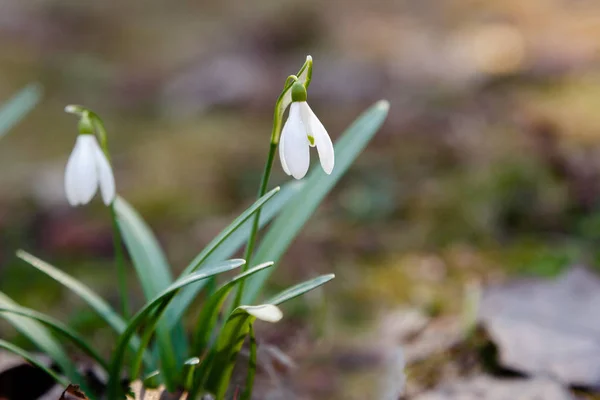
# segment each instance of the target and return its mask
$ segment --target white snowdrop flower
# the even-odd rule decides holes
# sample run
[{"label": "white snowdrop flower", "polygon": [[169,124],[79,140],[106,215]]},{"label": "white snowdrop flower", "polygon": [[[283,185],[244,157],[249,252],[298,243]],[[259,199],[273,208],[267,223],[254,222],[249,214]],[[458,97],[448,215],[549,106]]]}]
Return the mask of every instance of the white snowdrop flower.
[{"label": "white snowdrop flower", "polygon": [[71,206],[84,205],[91,201],[100,186],[100,189],[103,201],[106,205],[110,205],[115,197],[115,183],[112,169],[94,134],[80,134],[77,138],[76,143],[68,161],[65,172],[65,187],[67,200]]},{"label": "white snowdrop flower", "polygon": [[285,173],[292,176],[296,179],[301,179],[306,175],[310,162],[309,147],[316,147],[322,168],[327,174],[331,174],[334,167],[334,150],[332,142],[326,130],[323,125],[306,102],[306,91],[303,85],[297,82],[292,87],[292,101],[288,118],[283,128],[279,145],[280,162]]}]

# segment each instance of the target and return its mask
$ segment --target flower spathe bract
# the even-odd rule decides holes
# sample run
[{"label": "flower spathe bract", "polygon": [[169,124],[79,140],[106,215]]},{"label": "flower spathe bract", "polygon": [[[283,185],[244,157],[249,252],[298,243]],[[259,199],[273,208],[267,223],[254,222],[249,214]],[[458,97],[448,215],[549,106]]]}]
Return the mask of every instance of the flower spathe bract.
[{"label": "flower spathe bract", "polygon": [[288,118],[283,128],[279,145],[279,153],[282,166],[285,173],[292,176],[296,179],[302,179],[306,174],[308,170],[310,162],[310,156],[309,147],[316,147],[322,168],[327,174],[331,174],[334,166],[334,150],[332,142],[326,130],[307,103],[306,101],[298,101],[291,104]]},{"label": "flower spathe bract", "polygon": [[95,195],[99,186],[103,201],[107,205],[111,204],[115,197],[115,182],[111,166],[107,158],[101,149],[96,138],[93,134],[80,134],[77,139],[76,143],[68,161],[65,172],[65,187],[67,200],[71,206],[83,205],[88,203]]}]

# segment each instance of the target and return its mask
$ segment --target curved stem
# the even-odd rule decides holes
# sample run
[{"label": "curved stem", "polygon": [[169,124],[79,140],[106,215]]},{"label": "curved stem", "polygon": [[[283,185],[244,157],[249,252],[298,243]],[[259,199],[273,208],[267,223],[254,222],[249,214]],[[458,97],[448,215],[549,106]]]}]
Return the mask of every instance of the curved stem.
[{"label": "curved stem", "polygon": [[[129,319],[130,311],[127,293],[127,282],[121,236],[116,213],[113,202],[110,206],[111,217],[112,221],[113,239],[113,245],[118,278],[121,301],[121,309],[123,316],[126,320]],[[109,162],[111,162],[110,154],[108,149],[107,136],[106,130],[102,121],[98,115],[90,111],[89,114],[91,118],[102,149]]]},{"label": "curved stem", "polygon": [[[257,199],[261,197],[266,193],[268,184],[277,147],[277,144],[271,142],[267,159]],[[247,261],[244,267],[244,271],[250,268],[249,263],[253,254],[257,231],[258,231],[261,209],[259,209],[255,214],[250,237],[246,247],[244,259]]]},{"label": "curved stem", "polygon": [[[244,259],[247,261],[243,268],[243,272],[247,271],[250,267],[252,257],[259,225],[261,209],[258,209],[254,216],[251,231],[245,250]],[[266,193],[277,147],[277,144],[272,141],[270,143],[269,151],[258,194],[258,199]],[[238,288],[233,306],[234,309],[241,305],[241,302],[245,285],[243,280]],[[274,130],[278,127],[274,124]]]},{"label": "curved stem", "polygon": [[[272,130],[271,134],[269,151],[258,193],[258,199],[266,193],[273,164],[282,129],[283,116],[288,106],[291,102],[291,95],[290,91],[294,82],[298,81],[297,75],[290,75],[286,80],[283,91],[278,98],[275,105]],[[252,257],[259,225],[261,210],[260,208],[254,215],[251,231],[245,250],[244,258],[246,261],[243,271],[248,270],[251,266]],[[245,285],[244,281],[242,281],[237,291],[235,299],[231,309],[232,310],[240,306],[243,296]],[[306,78],[306,86],[310,80],[312,59],[308,58],[298,74],[301,75],[306,68],[309,68]]]}]

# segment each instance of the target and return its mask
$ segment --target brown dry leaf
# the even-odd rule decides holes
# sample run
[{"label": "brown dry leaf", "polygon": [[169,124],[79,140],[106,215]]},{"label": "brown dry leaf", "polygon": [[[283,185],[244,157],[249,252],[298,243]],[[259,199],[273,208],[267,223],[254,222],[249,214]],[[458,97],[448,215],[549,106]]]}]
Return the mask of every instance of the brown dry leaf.
[{"label": "brown dry leaf", "polygon": [[76,385],[70,384],[62,394],[59,400],[89,400],[85,393],[81,391],[79,385]]},{"label": "brown dry leaf", "polygon": [[544,400],[574,400],[575,398],[569,391],[558,383],[549,379],[542,378],[532,379],[498,379],[487,376],[478,376],[467,380],[444,384],[431,391],[419,395],[413,398],[413,400],[504,400],[508,399],[531,400],[543,399]]},{"label": "brown dry leaf", "polygon": [[187,400],[187,393],[175,394],[171,394],[166,391],[164,386],[162,385],[155,389],[144,388],[141,381],[136,381],[131,384],[130,388],[134,395],[134,397],[128,396],[127,398],[131,400]]},{"label": "brown dry leaf", "polygon": [[549,376],[564,384],[596,388],[600,387],[600,341],[598,337],[600,330],[600,278],[585,268],[573,267],[554,280],[536,279],[524,279],[500,286],[488,288],[484,293],[479,314],[479,319],[498,347],[501,365],[534,376]]}]

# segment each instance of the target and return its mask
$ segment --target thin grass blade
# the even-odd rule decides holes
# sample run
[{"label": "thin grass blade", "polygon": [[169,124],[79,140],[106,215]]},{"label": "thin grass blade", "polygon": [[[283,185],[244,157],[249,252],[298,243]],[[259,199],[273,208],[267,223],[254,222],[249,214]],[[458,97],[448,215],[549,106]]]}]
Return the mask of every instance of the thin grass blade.
[{"label": "thin grass blade", "polygon": [[51,369],[46,366],[28,352],[23,349],[8,342],[4,340],[0,339],[0,348],[2,348],[21,357],[36,367],[42,370],[54,379],[59,385],[66,387],[69,385],[69,381],[59,375]]},{"label": "thin grass blade", "polygon": [[[86,285],[57,268],[46,262],[22,250],[18,250],[16,254],[21,259],[31,266],[44,273],[78,296],[88,304],[116,333],[121,334],[126,330],[127,323],[106,301]],[[139,347],[139,339],[136,335],[130,342],[130,346],[133,351],[137,351]],[[152,366],[153,362],[150,356],[146,354],[144,358],[145,365]]]},{"label": "thin grass blade", "polygon": [[108,365],[104,359],[76,332],[58,320],[50,316],[25,307],[14,307],[0,306],[0,315],[4,313],[8,313],[28,318],[40,322],[68,339],[89,356],[93,359],[107,372],[108,370]]},{"label": "thin grass blade", "polygon": [[283,291],[269,299],[266,303],[271,304],[278,305],[297,297],[298,297],[330,281],[335,278],[335,274],[326,274],[310,280],[301,283],[287,289]]},{"label": "thin grass blade", "polygon": [[[26,317],[7,313],[1,315],[16,329],[23,335],[29,339],[33,344],[50,357],[60,368],[63,372],[72,382],[84,385],[83,379],[79,374],[75,365],[69,358],[61,345],[44,326],[36,321]],[[17,308],[20,306],[4,293],[0,292],[0,307],[11,308]]]},{"label": "thin grass blade", "polygon": [[250,324],[249,329],[249,358],[245,389],[242,395],[241,400],[250,400],[252,396],[254,381],[256,373],[257,363],[257,344],[253,324]]},{"label": "thin grass blade", "polygon": [[42,95],[42,89],[40,85],[34,83],[28,85],[7,101],[0,107],[0,138],[6,134],[11,129],[31,111],[37,104],[40,100]]}]

